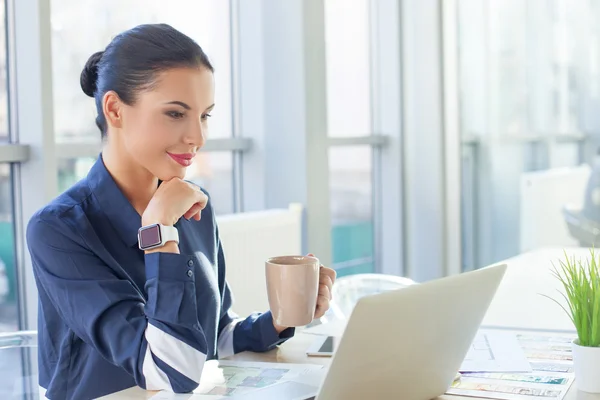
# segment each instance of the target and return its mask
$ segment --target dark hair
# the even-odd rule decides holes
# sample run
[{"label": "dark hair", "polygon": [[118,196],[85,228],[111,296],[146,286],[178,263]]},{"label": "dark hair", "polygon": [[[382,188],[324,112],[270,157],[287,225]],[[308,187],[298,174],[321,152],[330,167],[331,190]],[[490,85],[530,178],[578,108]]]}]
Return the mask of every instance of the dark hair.
[{"label": "dark hair", "polygon": [[145,90],[151,89],[156,82],[156,75],[168,69],[186,67],[194,68],[203,67],[213,72],[213,67],[202,49],[194,40],[170,26],[166,24],[146,24],[135,27],[120,34],[114,38],[104,51],[94,53],[88,60],[80,76],[80,84],[85,94],[95,98],[97,113],[96,124],[104,137],[106,135],[107,127],[102,105],[103,96],[108,91],[115,91],[123,102],[129,105],[134,104],[137,94]]}]

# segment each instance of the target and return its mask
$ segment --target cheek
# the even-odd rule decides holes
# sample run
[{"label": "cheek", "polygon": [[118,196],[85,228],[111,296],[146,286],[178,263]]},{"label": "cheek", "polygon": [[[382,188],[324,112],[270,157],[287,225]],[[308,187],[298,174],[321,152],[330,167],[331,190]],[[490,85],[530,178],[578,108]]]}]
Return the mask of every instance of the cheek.
[{"label": "cheek", "polygon": [[128,132],[128,146],[130,150],[144,157],[150,157],[162,154],[172,145],[174,136],[170,134],[169,124],[156,118],[152,119],[148,118],[137,126],[135,130]]},{"label": "cheek", "polygon": [[174,165],[166,153],[180,142],[179,130],[182,124],[174,123],[168,120],[164,121],[149,118],[143,123],[138,124],[135,130],[131,130],[127,132],[127,150],[135,161],[160,179],[164,180],[168,180],[176,176],[183,180],[185,173]]}]

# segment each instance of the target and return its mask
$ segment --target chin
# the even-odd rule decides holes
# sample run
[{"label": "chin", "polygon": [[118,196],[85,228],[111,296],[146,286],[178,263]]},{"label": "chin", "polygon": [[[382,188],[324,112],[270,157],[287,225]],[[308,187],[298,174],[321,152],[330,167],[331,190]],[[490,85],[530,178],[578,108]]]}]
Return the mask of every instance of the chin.
[{"label": "chin", "polygon": [[186,169],[182,167],[182,168],[173,167],[169,166],[169,167],[158,170],[154,174],[159,180],[164,181],[168,181],[174,178],[184,179],[186,174]]},{"label": "chin", "polygon": [[178,178],[182,180],[185,178],[185,171],[181,171],[177,173],[167,174],[165,174],[165,179],[161,179],[161,180],[166,181],[170,180],[174,178]]}]

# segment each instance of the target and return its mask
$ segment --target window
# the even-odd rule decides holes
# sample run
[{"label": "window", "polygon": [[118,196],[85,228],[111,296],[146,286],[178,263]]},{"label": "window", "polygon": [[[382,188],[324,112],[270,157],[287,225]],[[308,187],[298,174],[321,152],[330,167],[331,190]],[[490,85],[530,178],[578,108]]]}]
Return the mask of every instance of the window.
[{"label": "window", "polygon": [[193,165],[189,167],[186,179],[197,184],[205,189],[209,193],[216,214],[228,214],[234,212],[233,175],[233,154],[230,152],[200,152],[196,158]]},{"label": "window", "polygon": [[[13,200],[11,174],[11,165],[0,161],[0,332],[14,331],[18,330],[18,305],[17,286],[15,270],[14,243],[14,234],[13,221],[14,217],[12,204]],[[10,142],[8,116],[7,53],[6,30],[0,28],[0,147],[3,142]],[[5,20],[5,2],[0,0],[0,19],[4,29]],[[0,365],[0,377],[2,374]]]},{"label": "window", "polygon": [[[371,100],[370,42],[371,38],[369,19],[371,0],[360,0],[349,2],[342,0],[325,0],[326,71],[327,83],[327,114],[328,136],[333,139],[345,138],[356,140],[372,135]],[[330,197],[332,221],[332,259],[339,276],[357,273],[374,272],[373,216],[372,159],[373,148],[369,145],[354,145],[347,147],[330,147],[329,155],[330,175]]]},{"label": "window", "polygon": [[164,22],[169,24],[196,40],[208,55],[215,69],[215,82],[216,88],[215,99],[216,107],[211,120],[210,138],[231,136],[231,73],[230,50],[230,13],[228,1],[197,0],[175,0],[167,7],[164,2],[156,0],[107,1],[51,0],[52,52],[53,85],[54,89],[54,118],[56,141],[61,142],[83,141],[99,143],[100,135],[95,125],[96,111],[94,101],[86,97],[80,88],[79,77],[82,69],[91,54],[104,49],[116,34],[140,24]]},{"label": "window", "polygon": [[0,332],[15,331],[18,329],[17,286],[15,272],[14,241],[12,198],[12,185],[11,180],[10,165],[6,164],[0,164]]},{"label": "window", "polygon": [[333,221],[332,228],[333,265],[339,276],[360,273],[370,273],[375,272],[373,248],[373,216],[372,159],[372,149],[369,145],[358,147],[334,147],[329,150],[331,211]]},{"label": "window", "polygon": [[370,69],[370,61],[369,0],[355,0],[351,2],[343,0],[325,0],[325,29],[327,73],[327,93],[328,135],[334,137],[363,136],[371,134]]},{"label": "window", "polygon": [[1,20],[3,29],[0,29],[0,143],[4,142],[8,142],[9,138],[8,111],[8,98],[7,75],[7,56],[6,29],[4,29],[5,21],[5,0],[0,0],[0,22]]},{"label": "window", "polygon": [[[13,187],[11,165],[6,163],[0,163],[0,334],[19,330],[19,301],[16,269],[14,225],[13,194]],[[14,341],[7,342],[0,339],[0,398],[13,398],[24,391],[23,372],[23,355],[28,352],[14,346]]]},{"label": "window", "polygon": [[[463,171],[462,182],[462,214],[463,268],[470,269],[491,264],[541,245],[571,245],[561,240],[535,243],[522,230],[529,224],[521,213],[523,202],[521,182],[527,172],[544,171],[559,167],[574,167],[586,160],[587,132],[597,131],[600,126],[596,111],[599,103],[599,8],[594,2],[557,0],[546,2],[534,2],[514,0],[459,0],[457,12],[458,52]],[[548,211],[546,221],[557,220],[557,225],[537,226],[533,228],[570,236],[562,215],[561,204]],[[565,192],[559,186],[555,192]]]},{"label": "window", "polygon": [[60,159],[57,163],[59,192],[63,192],[81,179],[85,177],[94,163],[96,159],[87,157],[81,157],[83,158],[69,159]]}]

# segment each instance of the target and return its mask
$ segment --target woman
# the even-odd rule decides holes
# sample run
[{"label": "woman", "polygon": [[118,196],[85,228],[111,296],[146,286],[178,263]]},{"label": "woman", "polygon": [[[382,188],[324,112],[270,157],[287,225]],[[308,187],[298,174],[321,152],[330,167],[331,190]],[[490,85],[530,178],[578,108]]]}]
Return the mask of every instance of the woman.
[{"label": "woman", "polygon": [[[198,387],[204,360],[227,356],[240,351],[267,351],[294,335],[294,329],[275,325],[269,311],[240,319],[231,311],[232,297],[226,281],[224,257],[209,197],[199,188],[182,180],[195,155],[204,144],[208,118],[214,106],[213,68],[202,50],[193,40],[167,25],[141,25],[115,37],[105,50],[92,55],[81,74],[81,87],[87,95],[95,98],[98,114],[96,120],[105,144],[101,155],[86,177],[33,216],[28,226],[27,237],[39,294],[39,359],[40,383],[49,399],[90,399],[138,385],[145,389],[189,392]],[[316,318],[322,316],[329,307],[330,290],[336,275],[331,269],[322,267]]]}]

